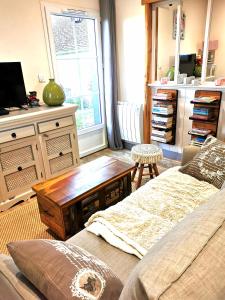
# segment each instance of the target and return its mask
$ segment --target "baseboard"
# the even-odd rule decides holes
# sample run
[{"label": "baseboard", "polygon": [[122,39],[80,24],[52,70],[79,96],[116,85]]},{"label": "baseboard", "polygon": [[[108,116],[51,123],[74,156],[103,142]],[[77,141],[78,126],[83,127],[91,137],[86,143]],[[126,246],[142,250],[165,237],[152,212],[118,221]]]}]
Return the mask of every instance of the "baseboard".
[{"label": "baseboard", "polygon": [[181,161],[182,157],[182,153],[180,153],[164,149],[162,149],[163,151],[164,158],[165,157],[169,159],[180,161]]}]

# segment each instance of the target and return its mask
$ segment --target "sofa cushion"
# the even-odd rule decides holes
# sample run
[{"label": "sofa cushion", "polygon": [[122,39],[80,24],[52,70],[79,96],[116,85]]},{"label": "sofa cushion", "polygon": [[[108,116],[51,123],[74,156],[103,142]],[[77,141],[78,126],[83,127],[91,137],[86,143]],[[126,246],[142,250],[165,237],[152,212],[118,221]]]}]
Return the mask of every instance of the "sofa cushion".
[{"label": "sofa cushion", "polygon": [[209,136],[204,143],[199,153],[197,153],[193,159],[187,164],[180,168],[180,172],[190,175],[200,180],[206,181],[212,184],[216,187],[220,189],[222,185],[225,180],[225,143],[219,140],[212,136]]},{"label": "sofa cushion", "polygon": [[15,263],[24,275],[35,285],[38,290],[44,294],[47,299],[61,300],[73,298],[74,299],[118,299],[123,286],[121,282],[111,271],[107,265],[86,251],[76,246],[59,241],[49,240],[31,240],[29,241],[22,241],[12,242],[7,245],[9,251]]},{"label": "sofa cushion", "polygon": [[225,294],[225,276],[224,272],[225,266],[225,254],[224,250],[225,246],[225,191],[223,190],[211,197],[208,203],[201,206],[189,215],[155,245],[151,249],[135,268],[129,278],[123,290],[119,299],[122,300],[130,299],[135,300],[157,299],[190,300],[200,300],[223,299]]},{"label": "sofa cushion", "polygon": [[128,277],[133,269],[140,260],[136,256],[126,253],[118,248],[114,247],[105,241],[104,239],[89,232],[85,229],[84,229],[65,242],[72,244],[77,245],[84,249],[93,255],[97,257],[108,265],[115,275],[121,280],[123,284],[126,282]]},{"label": "sofa cushion", "polygon": [[[20,271],[15,264],[11,257],[0,253],[0,299],[7,299],[14,300],[14,299],[39,300],[46,300],[46,297],[38,291],[35,287]],[[6,295],[2,298],[1,295]]]}]

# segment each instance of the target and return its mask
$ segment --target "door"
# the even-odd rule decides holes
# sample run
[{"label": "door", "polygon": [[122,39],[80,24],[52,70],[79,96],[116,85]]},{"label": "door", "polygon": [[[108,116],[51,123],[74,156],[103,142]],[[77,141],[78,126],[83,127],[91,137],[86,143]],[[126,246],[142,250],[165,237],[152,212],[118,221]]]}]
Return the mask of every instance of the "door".
[{"label": "door", "polygon": [[105,120],[103,94],[103,87],[102,64],[100,36],[100,27],[99,16],[88,11],[83,11],[45,3],[44,5],[48,35],[49,47],[53,74],[57,81],[63,86],[66,96],[66,102],[78,105],[78,109],[76,113],[76,120],[78,132],[78,140],[81,157],[94,152],[106,147]]}]

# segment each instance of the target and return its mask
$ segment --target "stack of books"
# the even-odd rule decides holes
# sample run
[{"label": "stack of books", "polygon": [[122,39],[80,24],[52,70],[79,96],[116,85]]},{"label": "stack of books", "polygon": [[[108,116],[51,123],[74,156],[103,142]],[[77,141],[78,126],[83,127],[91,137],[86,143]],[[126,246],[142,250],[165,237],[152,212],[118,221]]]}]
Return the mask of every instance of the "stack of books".
[{"label": "stack of books", "polygon": [[154,130],[152,130],[152,134],[151,138],[152,140],[164,143],[167,143],[171,141],[173,137],[172,135],[172,131],[165,132],[165,131],[158,132]]},{"label": "stack of books", "polygon": [[160,128],[160,127],[165,129],[170,128],[172,127],[173,123],[173,118],[171,117],[162,117],[155,115],[153,115],[152,118],[152,124],[154,128],[154,126],[159,128]]},{"label": "stack of books", "polygon": [[173,100],[172,95],[171,93],[156,93],[153,97],[153,99],[164,100]]},{"label": "stack of books", "polygon": [[152,109],[152,112],[157,114],[168,115],[173,114],[173,106],[171,105],[166,105],[158,102],[156,103],[155,103]]},{"label": "stack of books", "polygon": [[209,103],[212,103],[216,101],[218,101],[218,100],[217,98],[212,96],[207,96],[209,97],[198,97],[193,99],[192,101],[194,102],[203,103],[207,103],[205,104]]},{"label": "stack of books", "polygon": [[198,136],[200,137],[196,137],[191,140],[191,144],[193,145],[200,146],[203,144],[206,139],[206,137],[202,137]]},{"label": "stack of books", "polygon": [[193,128],[190,132],[190,134],[194,135],[203,136],[203,137],[209,135],[211,132],[211,130],[202,128],[203,129],[199,128]]},{"label": "stack of books", "polygon": [[213,115],[213,110],[211,108],[199,107],[194,107],[193,110],[193,118],[203,120],[208,120],[212,119]]}]

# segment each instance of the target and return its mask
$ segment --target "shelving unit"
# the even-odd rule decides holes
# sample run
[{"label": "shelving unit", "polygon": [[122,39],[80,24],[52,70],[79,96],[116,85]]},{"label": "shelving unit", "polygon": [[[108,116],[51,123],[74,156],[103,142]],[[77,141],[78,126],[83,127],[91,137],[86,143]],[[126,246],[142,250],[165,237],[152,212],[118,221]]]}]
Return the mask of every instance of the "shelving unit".
[{"label": "shelving unit", "polygon": [[[196,109],[203,112],[199,114],[194,114],[188,118],[192,121],[192,129],[187,133],[191,135],[191,144],[201,146],[209,134],[216,136],[218,127],[218,122],[220,111],[221,100],[222,92],[220,91],[209,91],[197,90],[195,93],[195,100],[192,100],[190,103],[194,105],[193,107],[193,111]],[[209,103],[202,101],[196,101],[196,99],[203,97],[212,97],[216,99],[215,101]],[[205,116],[205,119],[202,119],[202,116]],[[208,113],[210,116],[207,120]],[[205,110],[205,114],[203,113]]]},{"label": "shelving unit", "polygon": [[[176,131],[177,109],[177,105],[178,91],[173,89],[158,89],[156,95],[153,95],[152,100],[153,100],[152,123],[152,133],[151,140],[156,141],[160,143],[164,143],[168,144],[175,145],[176,139]],[[168,95],[169,99],[161,99],[155,96],[159,94],[164,94]],[[165,113],[166,107],[167,105],[168,107],[168,111],[171,106],[173,111],[172,113]],[[158,111],[154,111],[155,108],[159,108],[160,111],[160,107],[161,103],[163,105],[162,112]]]}]

